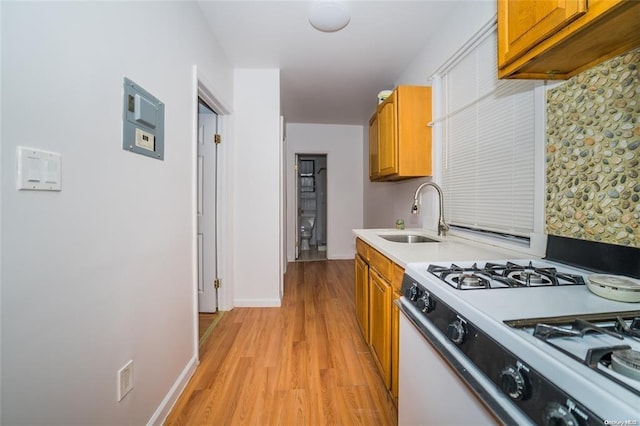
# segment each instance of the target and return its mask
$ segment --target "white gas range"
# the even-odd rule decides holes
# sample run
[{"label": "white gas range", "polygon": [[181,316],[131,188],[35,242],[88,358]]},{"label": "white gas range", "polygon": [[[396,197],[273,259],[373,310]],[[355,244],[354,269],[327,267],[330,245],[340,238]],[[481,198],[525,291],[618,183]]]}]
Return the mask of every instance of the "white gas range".
[{"label": "white gas range", "polygon": [[[485,424],[489,422],[508,424],[582,425],[601,424],[640,424],[640,303],[626,303],[606,299],[591,293],[585,283],[592,271],[552,261],[536,259],[501,259],[489,262],[481,261],[408,263],[402,285],[403,295],[397,302],[401,311],[399,424]],[[416,396],[421,384],[441,392],[429,391],[435,402],[429,402]],[[456,375],[438,376],[434,371],[446,364]],[[429,344],[421,347],[406,343],[419,335]],[[465,406],[455,403],[458,398],[467,399]],[[462,396],[470,390],[475,397]],[[440,392],[448,396],[438,399]]]}]

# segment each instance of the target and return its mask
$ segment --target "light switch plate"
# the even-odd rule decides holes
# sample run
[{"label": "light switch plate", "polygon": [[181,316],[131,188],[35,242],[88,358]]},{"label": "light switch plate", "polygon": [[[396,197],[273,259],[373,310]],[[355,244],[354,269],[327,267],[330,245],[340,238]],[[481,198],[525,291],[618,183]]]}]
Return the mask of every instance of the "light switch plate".
[{"label": "light switch plate", "polygon": [[61,191],[61,154],[27,147],[17,146],[17,173],[16,175],[17,189],[22,190]]}]

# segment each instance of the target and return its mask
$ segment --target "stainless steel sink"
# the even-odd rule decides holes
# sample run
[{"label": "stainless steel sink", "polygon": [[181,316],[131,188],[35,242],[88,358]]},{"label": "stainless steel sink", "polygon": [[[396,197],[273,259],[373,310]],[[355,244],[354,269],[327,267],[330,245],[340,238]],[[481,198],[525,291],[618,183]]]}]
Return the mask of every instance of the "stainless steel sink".
[{"label": "stainless steel sink", "polygon": [[393,234],[383,235],[379,234],[380,237],[386,240],[394,242],[403,243],[429,243],[440,242],[438,241],[421,235],[407,234]]}]

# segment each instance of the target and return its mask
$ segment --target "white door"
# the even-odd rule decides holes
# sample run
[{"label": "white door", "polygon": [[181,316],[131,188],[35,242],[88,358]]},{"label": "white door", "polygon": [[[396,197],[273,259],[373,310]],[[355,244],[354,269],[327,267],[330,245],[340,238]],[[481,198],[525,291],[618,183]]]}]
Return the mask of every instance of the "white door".
[{"label": "white door", "polygon": [[200,100],[198,107],[198,138],[197,161],[197,184],[198,244],[198,288],[199,312],[217,312],[217,290],[215,286],[217,275],[217,190],[217,146],[214,140],[217,129],[217,114]]}]

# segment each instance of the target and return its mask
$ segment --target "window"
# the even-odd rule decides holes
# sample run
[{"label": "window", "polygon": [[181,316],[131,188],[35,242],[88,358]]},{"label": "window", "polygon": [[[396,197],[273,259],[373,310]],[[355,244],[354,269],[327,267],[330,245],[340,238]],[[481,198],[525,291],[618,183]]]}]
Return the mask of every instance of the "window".
[{"label": "window", "polygon": [[490,25],[437,72],[433,79],[436,96],[434,134],[441,135],[442,149],[442,185],[445,195],[445,206],[448,222],[455,226],[529,238],[534,231],[536,165],[535,158],[535,92],[536,82],[523,80],[497,80],[497,38],[495,25]]}]

